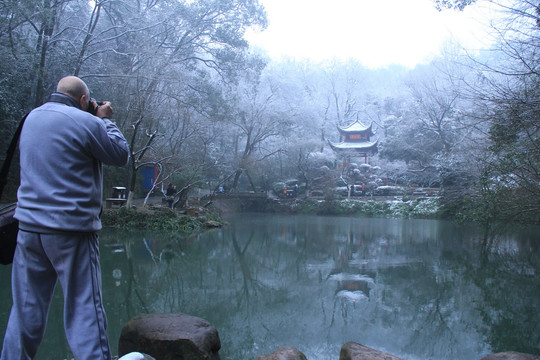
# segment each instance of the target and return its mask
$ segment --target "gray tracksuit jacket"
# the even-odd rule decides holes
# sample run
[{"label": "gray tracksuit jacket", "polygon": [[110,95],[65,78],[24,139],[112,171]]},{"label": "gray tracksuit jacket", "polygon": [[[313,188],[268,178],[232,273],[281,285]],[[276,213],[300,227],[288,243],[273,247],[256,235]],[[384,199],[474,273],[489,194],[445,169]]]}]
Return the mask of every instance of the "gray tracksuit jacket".
[{"label": "gray tracksuit jacket", "polygon": [[77,103],[68,96],[54,92],[47,103],[35,109],[28,115],[22,130],[19,143],[20,153],[21,182],[18,192],[18,206],[14,215],[22,230],[49,233],[69,231],[84,232],[93,232],[101,229],[101,222],[100,218],[103,194],[102,163],[118,166],[126,165],[129,157],[129,147],[124,137],[115,124],[108,119],[101,119],[80,109]]}]

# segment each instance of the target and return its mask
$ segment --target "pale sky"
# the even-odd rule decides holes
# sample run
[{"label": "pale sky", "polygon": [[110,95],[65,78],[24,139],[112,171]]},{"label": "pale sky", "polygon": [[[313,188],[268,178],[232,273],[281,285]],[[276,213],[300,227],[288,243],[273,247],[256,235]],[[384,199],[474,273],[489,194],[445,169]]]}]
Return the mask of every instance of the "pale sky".
[{"label": "pale sky", "polygon": [[369,68],[383,67],[392,64],[398,64],[410,67],[426,62],[438,55],[449,40],[460,43],[463,47],[472,50],[487,47],[490,43],[487,39],[489,17],[494,15],[486,2],[481,1],[473,6],[469,6],[463,12],[447,10],[442,12],[436,11],[433,0],[261,0],[266,10],[269,22],[268,28],[262,32],[248,32],[247,40],[256,48],[260,48],[273,59],[293,58],[298,60],[309,59],[316,62],[334,59],[343,60],[353,58]]}]

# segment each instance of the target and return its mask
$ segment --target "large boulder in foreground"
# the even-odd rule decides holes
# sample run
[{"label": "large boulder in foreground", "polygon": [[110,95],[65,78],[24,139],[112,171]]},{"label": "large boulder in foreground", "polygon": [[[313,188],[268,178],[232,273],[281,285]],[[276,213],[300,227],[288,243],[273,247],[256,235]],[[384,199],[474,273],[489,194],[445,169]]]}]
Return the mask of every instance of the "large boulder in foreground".
[{"label": "large boulder in foreground", "polygon": [[266,355],[259,356],[254,360],[307,360],[305,355],[297,349],[293,347],[285,346],[287,347],[282,347],[271,353]]},{"label": "large boulder in foreground", "polygon": [[184,314],[145,314],[133,318],[123,327],[119,342],[118,352],[120,356],[132,352],[140,352],[148,354],[159,360],[183,359],[188,360],[219,360],[218,352],[221,346],[219,336],[215,327],[203,319]]},{"label": "large boulder in foreground", "polygon": [[339,359],[342,360],[403,360],[390,354],[353,342],[348,342],[342,346]]},{"label": "large boulder in foreground", "polygon": [[514,352],[505,352],[501,353],[498,353],[489,355],[481,359],[482,360],[540,360],[540,356],[533,355],[529,354]]}]

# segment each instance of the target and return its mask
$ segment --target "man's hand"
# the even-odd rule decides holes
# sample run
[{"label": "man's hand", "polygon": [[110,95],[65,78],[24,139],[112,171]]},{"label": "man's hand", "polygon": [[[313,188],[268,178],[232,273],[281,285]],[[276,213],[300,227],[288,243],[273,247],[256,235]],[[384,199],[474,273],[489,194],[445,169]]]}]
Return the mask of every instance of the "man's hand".
[{"label": "man's hand", "polygon": [[108,101],[105,102],[97,108],[96,116],[100,118],[112,118],[113,112],[113,110],[110,102]]}]

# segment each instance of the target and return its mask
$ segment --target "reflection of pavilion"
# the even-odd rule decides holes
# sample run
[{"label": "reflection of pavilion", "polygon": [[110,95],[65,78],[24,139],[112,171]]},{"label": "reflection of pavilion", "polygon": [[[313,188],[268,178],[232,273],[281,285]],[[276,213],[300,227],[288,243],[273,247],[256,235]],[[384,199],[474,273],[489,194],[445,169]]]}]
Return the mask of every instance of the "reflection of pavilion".
[{"label": "reflection of pavilion", "polygon": [[370,290],[374,283],[375,272],[366,272],[364,270],[362,274],[338,273],[331,275],[329,279],[338,281],[335,294],[342,297],[348,298],[352,300],[359,300],[363,298],[369,297]]},{"label": "reflection of pavilion", "polygon": [[352,252],[349,246],[344,257],[343,254],[340,254],[338,265],[332,269],[329,274],[328,279],[333,280],[337,282],[335,294],[338,296],[348,298],[352,300],[359,300],[370,296],[370,290],[374,284],[374,279],[376,275],[375,271],[365,269],[364,267],[355,267],[349,263],[348,259]]},{"label": "reflection of pavilion", "polygon": [[370,291],[374,286],[374,280],[376,276],[376,271],[369,268],[368,260],[370,252],[364,240],[366,235],[364,231],[356,232],[352,221],[347,231],[343,232],[341,238],[342,244],[334,258],[334,265],[329,274],[327,279],[336,281],[336,296],[355,301],[361,300],[370,297]]}]

